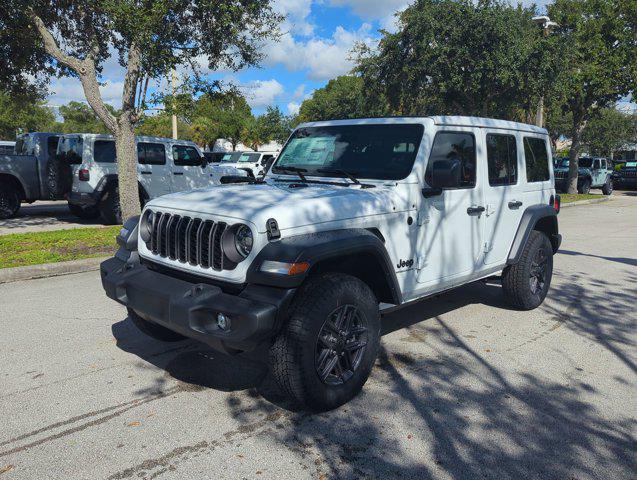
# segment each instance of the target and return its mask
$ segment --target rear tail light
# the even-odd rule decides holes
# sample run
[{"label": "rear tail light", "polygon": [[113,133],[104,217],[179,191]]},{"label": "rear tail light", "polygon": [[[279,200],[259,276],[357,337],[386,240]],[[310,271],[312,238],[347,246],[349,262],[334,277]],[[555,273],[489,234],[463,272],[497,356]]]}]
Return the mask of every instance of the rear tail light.
[{"label": "rear tail light", "polygon": [[90,179],[90,173],[88,169],[80,169],[79,172],[78,176],[80,181],[89,181]]},{"label": "rear tail light", "polygon": [[560,195],[554,195],[556,196],[551,196],[550,203],[556,212],[557,213],[559,213],[561,208],[561,199]]}]

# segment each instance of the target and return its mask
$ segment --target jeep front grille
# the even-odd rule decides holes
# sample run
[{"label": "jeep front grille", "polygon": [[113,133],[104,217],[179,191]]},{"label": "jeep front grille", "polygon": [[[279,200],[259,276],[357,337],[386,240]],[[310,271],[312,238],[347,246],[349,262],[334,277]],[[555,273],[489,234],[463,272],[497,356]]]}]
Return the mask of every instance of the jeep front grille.
[{"label": "jeep front grille", "polygon": [[159,212],[152,212],[150,219],[152,227],[150,238],[146,243],[146,247],[155,255],[173,260],[204,268],[211,268],[220,272],[224,267],[224,257],[221,246],[221,238],[227,227],[226,223]]}]

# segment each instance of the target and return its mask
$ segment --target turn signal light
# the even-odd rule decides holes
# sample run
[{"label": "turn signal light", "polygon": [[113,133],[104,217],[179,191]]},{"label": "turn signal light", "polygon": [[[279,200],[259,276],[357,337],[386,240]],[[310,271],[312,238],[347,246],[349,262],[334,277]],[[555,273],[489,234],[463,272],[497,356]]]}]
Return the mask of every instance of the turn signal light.
[{"label": "turn signal light", "polygon": [[268,260],[263,262],[260,269],[263,272],[283,275],[287,275],[292,276],[304,273],[310,268],[310,264],[307,262],[285,263],[286,262],[270,261]]},{"label": "turn signal light", "polygon": [[88,169],[80,169],[78,173],[79,179],[81,181],[89,181],[90,179],[90,173]]}]

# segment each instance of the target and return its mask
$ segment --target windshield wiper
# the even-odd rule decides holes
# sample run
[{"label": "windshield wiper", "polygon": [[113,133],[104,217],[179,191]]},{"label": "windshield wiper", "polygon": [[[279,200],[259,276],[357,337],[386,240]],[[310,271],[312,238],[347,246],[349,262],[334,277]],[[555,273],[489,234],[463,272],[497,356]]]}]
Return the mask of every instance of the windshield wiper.
[{"label": "windshield wiper", "polygon": [[307,184],[307,180],[303,174],[305,172],[307,172],[307,169],[291,166],[274,166],[272,170],[275,172],[288,173],[296,173],[303,182]]},{"label": "windshield wiper", "polygon": [[353,174],[342,169],[321,168],[316,170],[318,173],[322,173],[330,175],[337,175],[344,176],[351,180],[355,185],[361,185],[361,183]]}]

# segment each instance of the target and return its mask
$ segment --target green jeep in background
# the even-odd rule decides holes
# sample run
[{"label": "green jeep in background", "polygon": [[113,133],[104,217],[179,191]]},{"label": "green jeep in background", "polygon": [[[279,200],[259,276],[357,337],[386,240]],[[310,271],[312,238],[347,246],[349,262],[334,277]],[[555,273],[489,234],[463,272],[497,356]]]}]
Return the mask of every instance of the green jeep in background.
[{"label": "green jeep in background", "polygon": [[[613,191],[613,171],[611,163],[606,158],[580,157],[579,163],[577,189],[579,194],[588,194],[591,188],[601,188],[604,195],[611,195]],[[569,158],[561,158],[557,160],[554,170],[555,176],[555,189],[564,192],[567,190],[567,185],[569,165]]]}]

